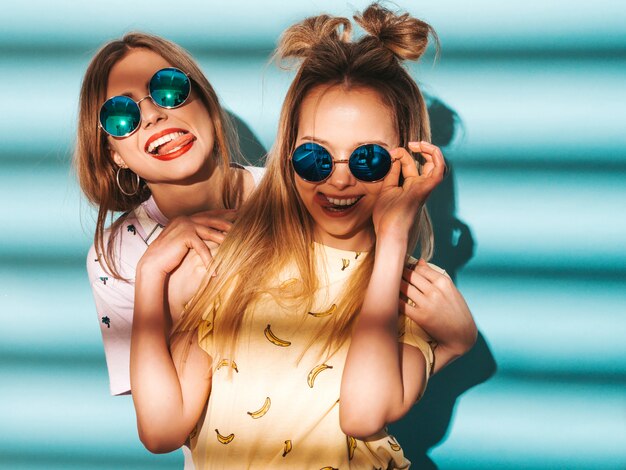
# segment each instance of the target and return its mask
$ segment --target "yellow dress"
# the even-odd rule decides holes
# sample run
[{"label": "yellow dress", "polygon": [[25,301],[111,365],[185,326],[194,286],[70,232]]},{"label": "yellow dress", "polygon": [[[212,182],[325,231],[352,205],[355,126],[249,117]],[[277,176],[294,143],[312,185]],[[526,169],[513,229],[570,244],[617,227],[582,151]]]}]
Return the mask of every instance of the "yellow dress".
[{"label": "yellow dress", "polygon": [[[281,305],[268,295],[247,311],[243,321],[238,345],[233,358],[219,360],[214,369],[211,394],[205,412],[191,438],[191,448],[196,469],[405,469],[410,465],[397,441],[385,431],[365,441],[346,436],[341,430],[339,422],[339,400],[341,379],[349,344],[345,344],[330,357],[321,354],[322,344],[315,343],[307,348],[312,337],[323,322],[329,321],[334,312],[333,301],[339,295],[346,280],[367,254],[344,251],[316,244],[314,250],[318,265],[324,268],[312,311],[298,313]],[[433,360],[430,338],[417,324],[405,317],[399,317],[399,340],[417,347],[424,353],[428,371]],[[200,346],[213,357],[217,357],[213,348],[211,319],[207,318],[199,331]]]}]

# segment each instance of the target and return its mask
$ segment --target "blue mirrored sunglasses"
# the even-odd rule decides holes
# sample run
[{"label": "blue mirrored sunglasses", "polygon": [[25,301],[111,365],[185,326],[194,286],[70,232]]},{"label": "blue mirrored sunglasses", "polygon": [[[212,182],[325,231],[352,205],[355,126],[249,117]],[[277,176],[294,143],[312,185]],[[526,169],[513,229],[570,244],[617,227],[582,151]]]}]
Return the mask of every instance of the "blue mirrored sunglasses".
[{"label": "blue mirrored sunglasses", "polygon": [[348,163],[350,171],[356,179],[365,182],[376,182],[384,179],[391,169],[392,163],[399,159],[392,159],[389,152],[381,146],[376,144],[367,144],[360,146],[353,151],[348,160],[333,160],[332,156],[328,150],[316,143],[308,142],[297,147],[292,155],[291,162],[296,174],[306,181],[315,183],[322,182],[331,176],[336,164],[343,163]]},{"label": "blue mirrored sunglasses", "polygon": [[154,104],[162,108],[170,109],[179,107],[185,103],[189,96],[191,88],[189,77],[182,71],[176,68],[168,67],[157,71],[150,80],[148,89],[150,94],[137,102],[127,96],[114,96],[105,101],[99,111],[99,125],[108,134],[114,137],[127,137],[137,130],[141,122],[141,112],[139,104],[145,99],[150,98]]}]

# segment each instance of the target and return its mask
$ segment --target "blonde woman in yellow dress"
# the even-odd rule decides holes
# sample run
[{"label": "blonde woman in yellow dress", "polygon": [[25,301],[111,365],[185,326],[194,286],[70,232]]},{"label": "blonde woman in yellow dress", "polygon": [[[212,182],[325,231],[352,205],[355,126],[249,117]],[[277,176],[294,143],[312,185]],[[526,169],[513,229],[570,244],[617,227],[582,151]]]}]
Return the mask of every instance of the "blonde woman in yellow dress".
[{"label": "blonde woman in yellow dress", "polygon": [[[385,431],[386,425],[403,417],[424,392],[430,374],[469,348],[477,332],[461,295],[447,303],[456,314],[425,323],[421,310],[427,311],[451,282],[444,273],[420,260],[414,271],[405,268],[407,255],[419,241],[424,260],[432,253],[432,233],[424,201],[443,177],[445,166],[440,150],[427,142],[430,132],[425,103],[417,86],[402,65],[402,60],[417,60],[426,49],[431,28],[420,20],[373,5],[354,19],[367,33],[352,41],[350,20],[323,15],[310,18],[286,30],[277,50],[278,58],[295,60],[299,68],[283,105],[277,139],[269,159],[265,178],[246,204],[210,266],[194,263],[189,249],[204,250],[184,222],[171,226],[152,244],[138,265],[131,357],[131,378],[140,438],[152,452],[169,452],[189,440],[197,469],[276,468],[297,469],[406,468],[410,465],[399,443]],[[204,284],[188,305],[169,339],[164,284],[169,276],[204,276]],[[435,349],[433,338],[462,337],[461,346]],[[411,299],[410,305],[398,299],[399,290]]]}]

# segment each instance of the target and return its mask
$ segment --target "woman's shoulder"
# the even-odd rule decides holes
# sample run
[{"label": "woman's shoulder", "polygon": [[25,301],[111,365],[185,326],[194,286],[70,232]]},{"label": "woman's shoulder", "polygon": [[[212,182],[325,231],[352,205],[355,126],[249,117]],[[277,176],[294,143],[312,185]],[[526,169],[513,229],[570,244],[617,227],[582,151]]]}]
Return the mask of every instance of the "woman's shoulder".
[{"label": "woman's shoulder", "polygon": [[243,176],[242,181],[243,201],[247,200],[249,197],[255,190],[258,186],[265,172],[265,168],[250,166],[245,166],[235,163],[231,164],[231,170],[235,172],[240,172]]},{"label": "woman's shoulder", "polygon": [[255,188],[260,182],[265,173],[266,169],[263,167],[247,166],[242,167],[252,176],[254,183]]},{"label": "woman's shoulder", "polygon": [[134,279],[136,265],[147,248],[150,238],[156,236],[155,229],[161,226],[143,211],[143,218],[140,214],[142,206],[138,207],[121,215],[113,224],[104,230],[102,247],[96,247],[95,242],[89,249],[86,260],[89,277],[93,281],[109,275],[106,268],[105,253],[111,253],[110,263],[114,263],[120,275],[125,278]]},{"label": "woman's shoulder", "polygon": [[238,171],[242,171],[244,175],[244,182],[246,189],[252,188],[252,189],[257,187],[265,173],[265,168],[263,167],[249,166],[241,165],[237,163],[232,163],[230,167]]},{"label": "woman's shoulder", "polygon": [[140,241],[146,246],[153,241],[167,223],[167,219],[162,214],[153,198],[151,197],[138,206],[131,210],[123,214],[110,226],[105,231],[105,240],[118,237],[126,242],[131,240]]}]

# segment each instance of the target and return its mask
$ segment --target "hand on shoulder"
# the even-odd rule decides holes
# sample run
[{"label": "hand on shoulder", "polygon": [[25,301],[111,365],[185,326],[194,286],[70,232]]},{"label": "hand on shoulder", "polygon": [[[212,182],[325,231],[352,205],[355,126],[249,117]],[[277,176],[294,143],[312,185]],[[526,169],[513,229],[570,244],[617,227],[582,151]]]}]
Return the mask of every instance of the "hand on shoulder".
[{"label": "hand on shoulder", "polygon": [[400,312],[404,314],[419,325],[437,342],[437,359],[436,368],[439,369],[456,358],[468,352],[476,341],[477,329],[474,320],[465,300],[448,275],[438,271],[423,260],[419,260],[418,264],[412,269],[404,269],[401,287],[401,292],[408,300],[400,300]]},{"label": "hand on shoulder", "polygon": [[[170,275],[167,284],[168,300],[171,316],[174,323],[179,319],[186,306],[203,283],[203,281],[207,275],[207,269],[202,258],[195,249],[191,249],[180,264]],[[206,241],[205,243],[213,257],[219,245],[212,241]]]},{"label": "hand on shoulder", "polygon": [[225,233],[229,231],[236,216],[236,211],[232,210],[221,209],[202,212],[189,216],[179,216],[172,220],[154,242],[150,244],[140,261],[138,267],[138,272],[142,271],[166,276],[174,271],[180,264],[190,250],[194,249],[208,269],[212,259],[211,253],[205,242],[209,241],[219,245],[224,241]]}]

